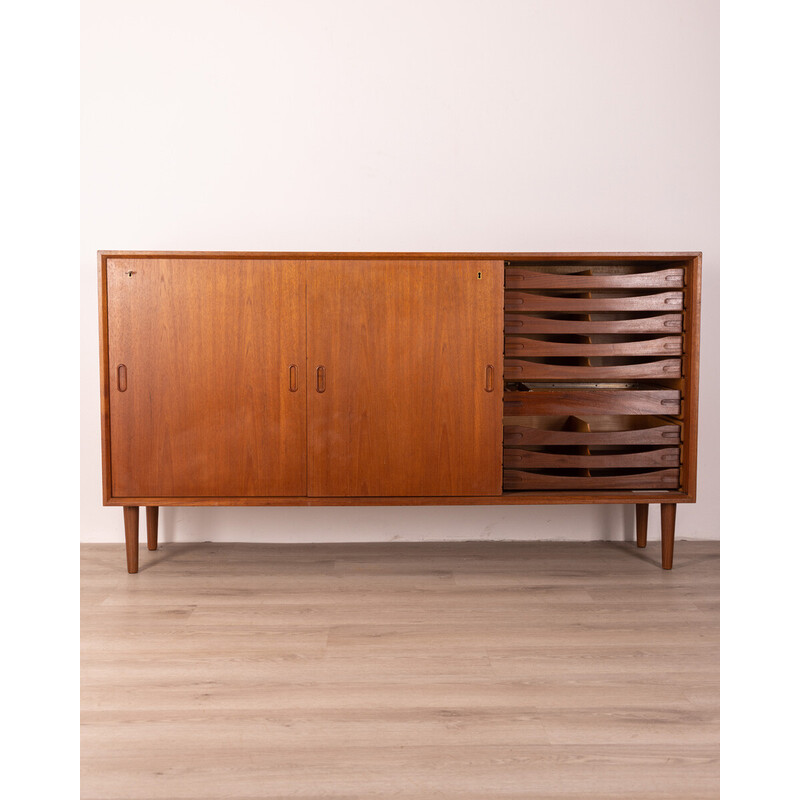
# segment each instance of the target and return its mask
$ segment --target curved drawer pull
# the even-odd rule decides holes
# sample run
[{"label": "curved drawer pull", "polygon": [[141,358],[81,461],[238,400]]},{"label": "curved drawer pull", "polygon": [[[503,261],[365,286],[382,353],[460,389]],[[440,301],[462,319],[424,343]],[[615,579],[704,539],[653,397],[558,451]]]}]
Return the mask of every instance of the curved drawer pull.
[{"label": "curved drawer pull", "polygon": [[127,369],[125,364],[119,364],[117,372],[117,376],[118,390],[121,392],[125,392],[127,388]]}]

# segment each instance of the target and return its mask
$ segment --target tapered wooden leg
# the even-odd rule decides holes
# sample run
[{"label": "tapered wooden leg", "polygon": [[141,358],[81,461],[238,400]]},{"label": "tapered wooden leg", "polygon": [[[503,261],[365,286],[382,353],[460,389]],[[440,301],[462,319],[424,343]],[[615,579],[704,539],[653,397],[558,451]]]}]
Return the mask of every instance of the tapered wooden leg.
[{"label": "tapered wooden leg", "polygon": [[672,568],[674,544],[674,538],[676,511],[676,503],[661,503],[661,535],[662,557],[662,568],[668,570]]},{"label": "tapered wooden leg", "polygon": [[649,508],[648,504],[636,504],[636,529],[637,547],[645,547],[647,543],[647,535],[648,513]]},{"label": "tapered wooden leg", "polygon": [[148,550],[156,550],[158,546],[158,522],[159,506],[153,507],[146,507],[146,516],[147,540]]},{"label": "tapered wooden leg", "polygon": [[139,506],[123,506],[126,547],[127,565],[128,573],[133,574],[138,572],[139,518]]}]

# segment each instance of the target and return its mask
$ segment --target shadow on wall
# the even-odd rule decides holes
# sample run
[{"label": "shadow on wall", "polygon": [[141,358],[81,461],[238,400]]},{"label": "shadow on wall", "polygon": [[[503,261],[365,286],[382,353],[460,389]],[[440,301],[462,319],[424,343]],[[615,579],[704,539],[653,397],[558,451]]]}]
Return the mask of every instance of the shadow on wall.
[{"label": "shadow on wall", "polygon": [[[349,507],[161,507],[159,518],[159,542],[192,542],[320,543],[327,542],[547,540],[635,542],[635,506],[631,503],[606,505],[501,507],[491,506]],[[658,514],[651,510],[650,536],[658,533]]]}]

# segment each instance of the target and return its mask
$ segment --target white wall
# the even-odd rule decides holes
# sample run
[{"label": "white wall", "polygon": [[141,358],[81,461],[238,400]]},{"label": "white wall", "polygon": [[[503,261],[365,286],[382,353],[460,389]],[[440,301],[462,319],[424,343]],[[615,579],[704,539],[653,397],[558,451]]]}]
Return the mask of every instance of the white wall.
[{"label": "white wall", "polygon": [[[97,249],[425,251],[703,250],[704,258],[698,504],[678,508],[678,538],[719,538],[719,338],[718,5],[708,0],[415,0],[269,1],[246,0],[85,0],[82,4],[82,541],[122,541],[122,512],[101,505],[96,265]],[[164,541],[301,541],[494,538],[619,539],[633,536],[633,508],[620,506],[415,508],[273,508],[163,509]],[[653,537],[658,537],[658,514],[652,513]]]}]

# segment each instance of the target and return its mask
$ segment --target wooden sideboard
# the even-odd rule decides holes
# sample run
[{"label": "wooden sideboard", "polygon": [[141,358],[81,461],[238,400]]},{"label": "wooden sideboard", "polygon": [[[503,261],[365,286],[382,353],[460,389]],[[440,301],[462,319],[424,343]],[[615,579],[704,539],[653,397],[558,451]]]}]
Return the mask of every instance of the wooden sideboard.
[{"label": "wooden sideboard", "polygon": [[696,469],[701,255],[697,252],[652,253],[315,253],[99,251],[103,503],[123,507],[128,571],[137,572],[139,507],[146,507],[148,548],[157,548],[158,507],[193,505],[402,505],[636,503],[637,545],[646,545],[648,503],[661,504],[662,567],[672,567],[676,504],[695,501]]}]

